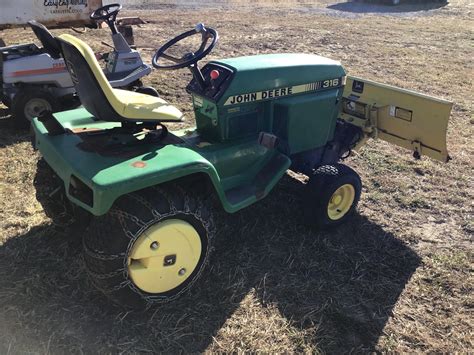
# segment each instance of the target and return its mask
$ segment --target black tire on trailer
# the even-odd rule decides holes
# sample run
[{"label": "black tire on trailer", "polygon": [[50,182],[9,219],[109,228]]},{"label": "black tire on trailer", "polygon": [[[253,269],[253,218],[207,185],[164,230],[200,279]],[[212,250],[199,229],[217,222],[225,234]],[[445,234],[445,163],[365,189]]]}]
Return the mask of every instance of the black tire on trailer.
[{"label": "black tire on trailer", "polygon": [[156,97],[160,97],[160,96],[156,89],[150,86],[141,86],[135,89],[136,92],[152,96]]},{"label": "black tire on trailer", "polygon": [[362,186],[360,177],[354,170],[344,164],[320,165],[314,172],[306,186],[304,198],[304,208],[305,214],[310,222],[315,224],[322,229],[339,225],[350,219],[354,212],[360,197]]},{"label": "black tire on trailer", "polygon": [[119,198],[107,214],[94,218],[83,240],[85,264],[94,285],[113,301],[127,308],[147,308],[152,305],[169,301],[179,296],[188,290],[201,275],[209,259],[214,231],[213,217],[205,197],[191,194],[174,183],[165,186],[153,187],[125,195]]},{"label": "black tire on trailer", "polygon": [[21,90],[15,95],[12,101],[11,111],[14,117],[14,125],[18,128],[24,129],[29,127],[31,120],[39,115],[44,110],[48,110],[52,112],[56,112],[60,110],[61,106],[56,98],[43,88],[37,88],[29,87]]}]

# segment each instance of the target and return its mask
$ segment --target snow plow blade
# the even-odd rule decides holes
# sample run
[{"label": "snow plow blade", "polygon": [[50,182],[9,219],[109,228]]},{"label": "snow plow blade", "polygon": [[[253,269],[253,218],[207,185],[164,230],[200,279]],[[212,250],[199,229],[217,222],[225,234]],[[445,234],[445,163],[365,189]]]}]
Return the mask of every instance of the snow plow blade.
[{"label": "snow plow blade", "polygon": [[341,112],[341,118],[350,123],[362,128],[368,138],[378,138],[412,151],[415,158],[419,158],[423,155],[445,162],[450,159],[447,149],[446,142],[447,127],[452,107],[451,102],[412,91],[391,86],[355,77],[348,77],[344,91]]}]

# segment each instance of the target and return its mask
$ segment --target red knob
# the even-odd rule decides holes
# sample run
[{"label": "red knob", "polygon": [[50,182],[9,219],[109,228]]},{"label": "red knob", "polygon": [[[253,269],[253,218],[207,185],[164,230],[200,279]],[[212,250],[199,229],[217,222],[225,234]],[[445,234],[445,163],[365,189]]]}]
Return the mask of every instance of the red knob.
[{"label": "red knob", "polygon": [[219,71],[217,70],[212,70],[210,74],[210,76],[212,80],[216,80],[220,75]]}]

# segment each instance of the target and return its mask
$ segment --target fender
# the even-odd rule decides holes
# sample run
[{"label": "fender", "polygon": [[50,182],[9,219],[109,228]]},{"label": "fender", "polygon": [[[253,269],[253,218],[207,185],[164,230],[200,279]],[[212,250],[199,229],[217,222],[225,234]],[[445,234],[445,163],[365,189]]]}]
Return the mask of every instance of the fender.
[{"label": "fender", "polygon": [[79,109],[54,115],[64,128],[68,129],[69,133],[54,136],[49,135],[43,124],[35,118],[32,125],[35,134],[34,143],[48,164],[64,182],[64,186],[67,197],[75,204],[97,216],[107,213],[117,198],[128,193],[197,173],[204,173],[209,177],[214,186],[219,197],[225,199],[217,171],[209,161],[197,152],[184,145],[176,144],[170,144],[159,147],[155,150],[136,155],[132,157],[126,155],[116,156],[104,155],[91,151],[85,151],[81,145],[83,141],[79,134],[70,133],[77,128],[71,123],[79,117],[85,118],[79,124],[87,124],[88,128],[102,129],[111,128],[116,124],[92,121],[88,112],[84,109]]}]

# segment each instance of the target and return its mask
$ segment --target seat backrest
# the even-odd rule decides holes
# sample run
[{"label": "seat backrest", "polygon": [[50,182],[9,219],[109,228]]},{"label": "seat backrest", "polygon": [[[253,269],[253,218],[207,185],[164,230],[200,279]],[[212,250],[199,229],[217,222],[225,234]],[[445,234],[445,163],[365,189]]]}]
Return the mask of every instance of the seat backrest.
[{"label": "seat backrest", "polygon": [[65,62],[70,74],[76,90],[83,106],[98,119],[106,121],[122,121],[126,119],[120,115],[126,106],[118,99],[100,66],[91,48],[83,41],[69,34],[64,34],[57,37]]},{"label": "seat backrest", "polygon": [[60,47],[58,43],[54,37],[48,30],[45,26],[38,22],[31,19],[28,23],[36,36],[41,43],[44,49],[52,58],[57,59],[61,57],[61,52]]}]

